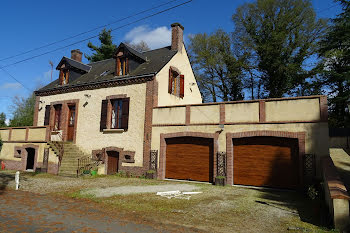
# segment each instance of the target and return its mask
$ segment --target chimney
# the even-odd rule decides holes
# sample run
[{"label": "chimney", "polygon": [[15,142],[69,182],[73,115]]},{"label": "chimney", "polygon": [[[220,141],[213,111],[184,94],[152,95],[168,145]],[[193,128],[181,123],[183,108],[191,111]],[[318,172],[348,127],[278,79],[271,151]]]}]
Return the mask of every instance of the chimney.
[{"label": "chimney", "polygon": [[180,51],[182,49],[183,43],[183,33],[184,27],[179,23],[173,23],[172,25],[171,23],[172,31],[172,37],[171,46],[171,50],[178,51]]},{"label": "chimney", "polygon": [[71,53],[71,59],[75,60],[79,62],[82,62],[82,52],[78,49],[74,49],[76,50],[72,50]]}]

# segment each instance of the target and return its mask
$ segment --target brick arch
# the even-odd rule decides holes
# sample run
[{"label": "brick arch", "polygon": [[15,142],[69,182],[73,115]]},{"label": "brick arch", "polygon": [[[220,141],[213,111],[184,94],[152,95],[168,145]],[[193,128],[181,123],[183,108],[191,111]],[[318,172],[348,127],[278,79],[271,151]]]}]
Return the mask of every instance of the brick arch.
[{"label": "brick arch", "polygon": [[26,150],[28,148],[33,148],[35,151],[34,162],[33,171],[35,171],[38,163],[38,157],[39,145],[30,144],[26,144],[22,146],[22,153],[21,151],[22,157],[21,161],[22,163],[22,170],[26,171],[27,159],[28,154]]},{"label": "brick arch", "polygon": [[166,154],[166,139],[172,138],[183,137],[193,137],[204,138],[213,139],[213,158],[214,163],[213,167],[214,171],[213,172],[213,179],[215,179],[217,171],[217,159],[216,155],[218,150],[218,141],[219,133],[211,133],[191,132],[176,132],[178,133],[174,133],[160,134],[160,147],[159,162],[159,166],[158,173],[157,175],[158,179],[165,179]]},{"label": "brick arch", "polygon": [[227,184],[233,185],[233,144],[232,140],[235,138],[242,138],[251,137],[266,136],[284,138],[293,138],[298,140],[299,154],[299,171],[300,185],[304,184],[303,183],[303,168],[302,159],[305,153],[305,132],[296,132],[276,131],[246,131],[248,132],[228,133],[226,135],[226,142],[227,164]]}]

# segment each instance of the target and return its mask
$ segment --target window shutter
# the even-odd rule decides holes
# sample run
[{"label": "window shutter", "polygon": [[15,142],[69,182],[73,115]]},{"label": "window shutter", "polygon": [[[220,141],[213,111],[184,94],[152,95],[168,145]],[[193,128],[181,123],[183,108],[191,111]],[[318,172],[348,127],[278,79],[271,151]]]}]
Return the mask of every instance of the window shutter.
[{"label": "window shutter", "polygon": [[128,128],[129,109],[129,106],[130,98],[124,98],[122,101],[122,118],[121,127],[126,131]]},{"label": "window shutter", "polygon": [[184,96],[184,75],[180,75],[180,98],[183,98]]},{"label": "window shutter", "polygon": [[106,127],[107,123],[107,114],[108,100],[102,100],[101,111],[100,129],[101,133],[103,130],[104,129],[108,128]]},{"label": "window shutter", "polygon": [[169,71],[169,78],[168,93],[170,93],[171,95],[172,91],[172,81],[173,83],[172,70],[170,66]]},{"label": "window shutter", "polygon": [[50,117],[50,113],[51,107],[50,105],[46,105],[45,110],[44,125],[49,125]]}]

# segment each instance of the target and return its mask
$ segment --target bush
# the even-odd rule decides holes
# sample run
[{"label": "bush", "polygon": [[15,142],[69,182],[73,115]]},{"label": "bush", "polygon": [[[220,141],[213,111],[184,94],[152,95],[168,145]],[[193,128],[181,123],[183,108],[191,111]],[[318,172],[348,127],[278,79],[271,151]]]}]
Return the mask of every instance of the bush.
[{"label": "bush", "polygon": [[156,171],[154,170],[149,170],[145,173],[152,174],[156,173]]},{"label": "bush", "polygon": [[227,177],[223,176],[216,176],[217,179],[225,179]]}]

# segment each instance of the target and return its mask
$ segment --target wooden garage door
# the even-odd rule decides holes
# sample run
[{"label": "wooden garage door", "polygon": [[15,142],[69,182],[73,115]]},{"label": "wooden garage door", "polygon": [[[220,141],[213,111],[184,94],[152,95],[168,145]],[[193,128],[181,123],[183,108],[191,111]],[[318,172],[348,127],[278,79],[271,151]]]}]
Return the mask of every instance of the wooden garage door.
[{"label": "wooden garage door", "polygon": [[166,149],[166,171],[165,178],[178,179],[200,181],[208,182],[212,182],[213,174],[213,140],[209,139],[192,137],[183,137],[179,138],[173,138],[165,140],[167,144]]},{"label": "wooden garage door", "polygon": [[292,189],[297,187],[299,182],[298,175],[299,168],[298,165],[298,147],[297,140],[293,139],[270,137],[252,137],[250,138],[233,139],[234,169],[233,171],[234,175],[234,184],[274,187],[279,188],[290,188]]}]

